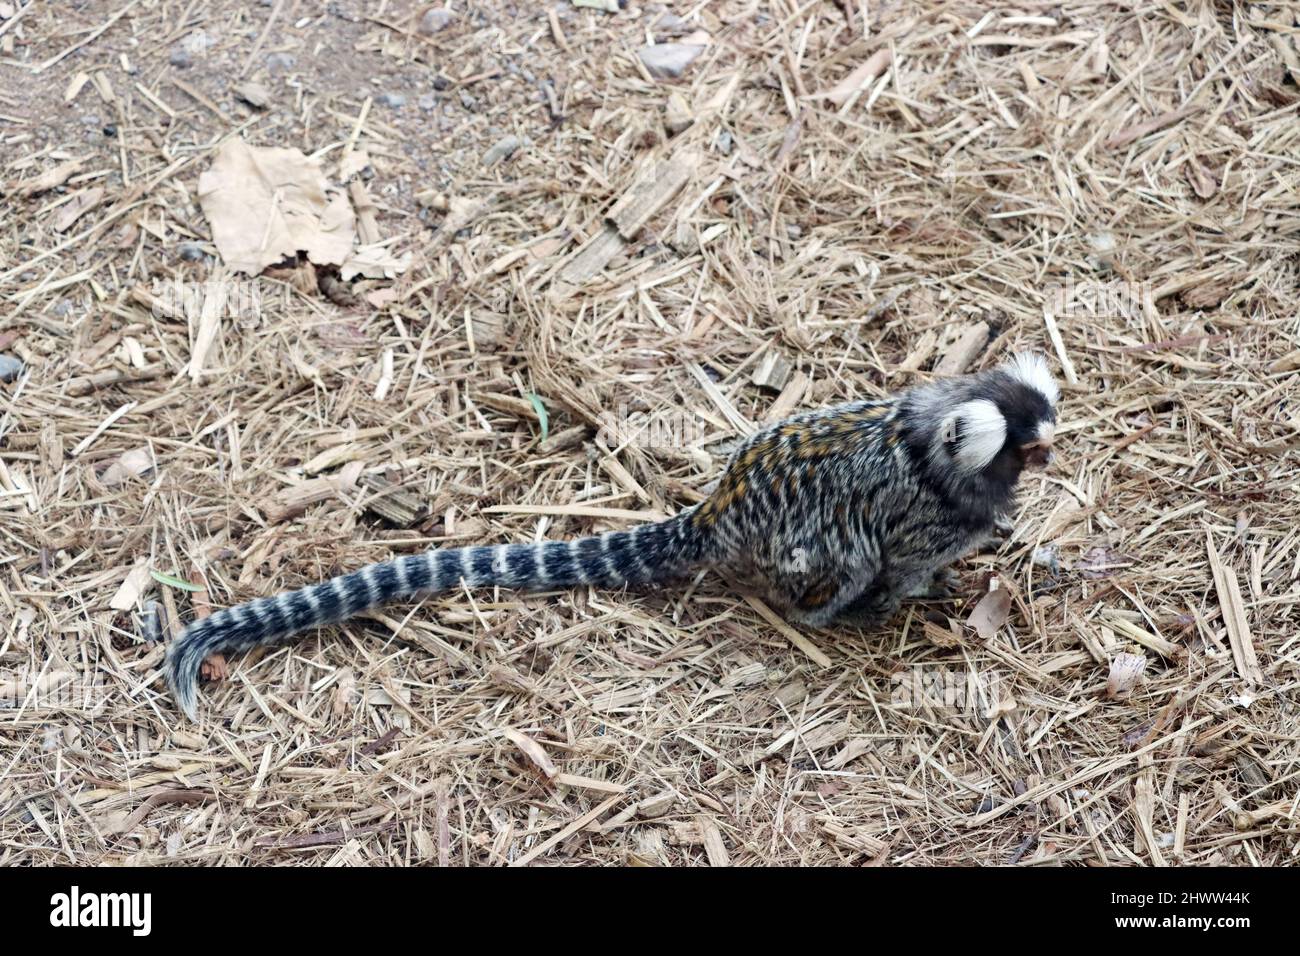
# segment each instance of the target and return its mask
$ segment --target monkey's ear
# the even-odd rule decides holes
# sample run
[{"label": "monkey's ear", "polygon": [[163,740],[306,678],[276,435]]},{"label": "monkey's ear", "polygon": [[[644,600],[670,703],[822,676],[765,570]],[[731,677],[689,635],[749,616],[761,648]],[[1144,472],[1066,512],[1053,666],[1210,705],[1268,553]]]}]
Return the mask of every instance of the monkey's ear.
[{"label": "monkey's ear", "polygon": [[1007,430],[1006,420],[995,404],[987,399],[977,399],[960,404],[942,420],[940,427],[939,440],[944,451],[957,468],[966,472],[976,472],[988,466],[1005,445]]}]

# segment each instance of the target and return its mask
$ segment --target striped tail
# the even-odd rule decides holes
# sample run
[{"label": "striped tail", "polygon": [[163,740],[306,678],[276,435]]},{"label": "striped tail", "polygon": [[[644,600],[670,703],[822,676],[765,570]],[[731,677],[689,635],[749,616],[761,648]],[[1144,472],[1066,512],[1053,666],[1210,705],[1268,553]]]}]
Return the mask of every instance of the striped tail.
[{"label": "striped tail", "polygon": [[316,585],[231,607],[191,623],[169,647],[163,669],[174,699],[190,720],[197,720],[197,680],[201,663],[212,654],[245,650],[274,643],[311,628],[339,622],[368,609],[421,593],[436,593],[455,588],[462,580],[471,587],[496,586],[528,590],[548,590],[580,585],[615,587],[662,582],[685,573],[704,561],[704,548],[698,534],[688,520],[693,508],[667,521],[572,541],[440,549],[370,565]]}]

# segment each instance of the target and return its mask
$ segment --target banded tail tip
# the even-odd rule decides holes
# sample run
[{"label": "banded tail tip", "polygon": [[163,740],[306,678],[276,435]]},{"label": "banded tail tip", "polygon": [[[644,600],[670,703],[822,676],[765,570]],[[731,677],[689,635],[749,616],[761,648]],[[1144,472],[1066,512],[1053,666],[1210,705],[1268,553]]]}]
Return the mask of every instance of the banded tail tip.
[{"label": "banded tail tip", "polygon": [[164,662],[164,676],[175,703],[190,721],[198,723],[197,698],[198,676],[201,660],[193,660],[193,655],[186,647],[185,636],[183,632],[169,647]]}]

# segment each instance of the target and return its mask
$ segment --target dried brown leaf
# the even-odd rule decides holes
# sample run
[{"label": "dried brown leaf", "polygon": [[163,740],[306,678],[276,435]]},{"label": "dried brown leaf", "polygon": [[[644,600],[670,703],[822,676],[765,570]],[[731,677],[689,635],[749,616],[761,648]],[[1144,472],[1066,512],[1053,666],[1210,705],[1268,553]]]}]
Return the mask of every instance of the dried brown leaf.
[{"label": "dried brown leaf", "polygon": [[341,265],[351,254],[355,233],[355,218],[346,195],[338,191],[331,196],[319,162],[305,156],[299,149],[253,146],[233,137],[219,149],[211,167],[200,175],[198,190],[200,205],[211,226],[214,241],[224,262],[233,270],[254,275],[284,258],[303,253],[317,265]]},{"label": "dried brown leaf", "polygon": [[1012,601],[1010,593],[1006,589],[999,588],[988,593],[975,605],[966,623],[975,629],[982,640],[987,641],[992,639],[1008,617]]}]

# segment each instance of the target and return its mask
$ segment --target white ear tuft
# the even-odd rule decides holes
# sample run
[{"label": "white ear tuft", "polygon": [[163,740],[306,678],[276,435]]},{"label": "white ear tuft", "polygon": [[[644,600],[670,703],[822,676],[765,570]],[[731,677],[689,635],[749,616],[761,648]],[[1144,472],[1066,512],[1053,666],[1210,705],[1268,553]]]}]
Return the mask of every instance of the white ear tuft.
[{"label": "white ear tuft", "polygon": [[940,431],[940,440],[945,443],[958,442],[953,456],[959,468],[969,472],[979,471],[988,465],[1002,449],[1006,440],[1007,428],[1005,418],[994,403],[984,398],[963,403],[953,410],[943,421]]},{"label": "white ear tuft", "polygon": [[1003,367],[1014,378],[1025,385],[1038,391],[1054,406],[1059,398],[1059,387],[1053,378],[1044,358],[1038,353],[1018,353]]}]

